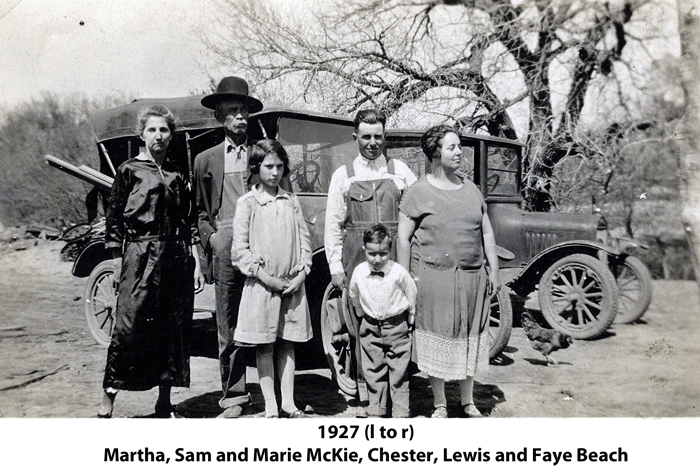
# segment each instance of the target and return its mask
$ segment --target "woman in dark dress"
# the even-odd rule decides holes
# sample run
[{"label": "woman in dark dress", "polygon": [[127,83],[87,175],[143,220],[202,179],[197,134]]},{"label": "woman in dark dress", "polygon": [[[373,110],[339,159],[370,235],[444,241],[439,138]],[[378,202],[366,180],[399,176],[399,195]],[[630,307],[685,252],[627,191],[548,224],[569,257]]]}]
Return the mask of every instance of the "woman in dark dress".
[{"label": "woman in dark dress", "polygon": [[[415,183],[404,193],[400,206],[397,255],[398,262],[409,269],[416,282],[418,290],[414,336],[417,362],[419,369],[429,375],[434,401],[433,417],[447,418],[447,404],[445,394],[445,380],[459,380],[462,415],[469,417],[481,416],[473,401],[473,382],[476,371],[487,367],[489,358],[488,331],[489,297],[495,295],[500,288],[495,240],[482,195],[476,185],[456,173],[460,166],[462,154],[459,135],[455,129],[445,125],[440,125],[429,130],[421,138],[421,147],[431,163],[431,171]],[[488,261],[489,271],[484,268],[484,255]]]},{"label": "woman in dark dress", "polygon": [[166,152],[175,128],[174,116],[167,108],[156,105],[140,111],[138,119],[137,130],[146,147],[138,156],[123,163],[117,170],[107,213],[105,248],[112,251],[115,270],[115,280],[119,280],[115,327],[108,353],[103,385],[104,393],[98,417],[108,418],[112,416],[114,400],[118,390],[144,391],[159,386],[159,394],[155,407],[156,417],[179,417],[169,399],[172,386],[188,387],[190,381],[188,341],[192,318],[195,289],[202,286],[203,280],[195,245],[198,239],[190,183],[175,161],[166,160]]}]

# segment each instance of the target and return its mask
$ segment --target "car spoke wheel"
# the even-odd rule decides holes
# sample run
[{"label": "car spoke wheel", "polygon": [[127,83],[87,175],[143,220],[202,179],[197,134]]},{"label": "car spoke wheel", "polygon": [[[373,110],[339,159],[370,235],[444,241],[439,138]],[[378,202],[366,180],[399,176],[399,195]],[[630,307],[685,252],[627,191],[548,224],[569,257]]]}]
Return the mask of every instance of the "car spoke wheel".
[{"label": "car spoke wheel", "polygon": [[652,278],[650,272],[642,261],[635,257],[631,256],[627,256],[621,261],[616,261],[611,264],[611,269],[616,279],[620,296],[620,301],[616,317],[614,322],[621,323],[631,323],[641,318],[648,308],[651,302],[652,296]]},{"label": "car spoke wheel", "polygon": [[110,343],[115,324],[117,292],[114,287],[114,273],[112,261],[103,261],[94,268],[89,277],[86,283],[84,298],[85,308],[85,314],[89,331],[96,342],[101,345],[107,347]]},{"label": "car spoke wheel", "polygon": [[596,258],[582,254],[575,254],[560,259],[549,267],[540,280],[538,297],[543,315],[551,327],[571,336],[576,339],[590,339],[598,337],[604,333],[612,323],[615,317],[619,303],[619,295],[616,282],[608,267]]},{"label": "car spoke wheel", "polygon": [[498,292],[497,297],[492,297],[489,316],[489,358],[494,359],[500,355],[507,346],[512,330],[512,308],[510,296],[507,290],[503,289]]},{"label": "car spoke wheel", "polygon": [[355,372],[356,368],[353,351],[354,342],[345,324],[342,305],[343,301],[342,294],[330,283],[324,294],[321,309],[321,318],[320,322],[322,343],[327,362],[333,379],[343,393],[354,398],[358,392]]}]

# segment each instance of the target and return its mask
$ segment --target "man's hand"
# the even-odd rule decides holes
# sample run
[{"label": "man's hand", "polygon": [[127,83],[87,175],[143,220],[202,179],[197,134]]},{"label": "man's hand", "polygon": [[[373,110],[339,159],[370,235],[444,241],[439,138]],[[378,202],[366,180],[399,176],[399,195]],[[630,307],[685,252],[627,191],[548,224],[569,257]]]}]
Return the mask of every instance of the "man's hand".
[{"label": "man's hand", "polygon": [[122,257],[117,257],[112,259],[113,269],[114,272],[112,282],[113,287],[115,290],[118,289],[119,282],[121,274],[122,266]]},{"label": "man's hand", "polygon": [[333,285],[341,291],[345,288],[346,278],[345,274],[341,272],[341,273],[336,274],[332,274],[332,281]]},{"label": "man's hand", "polygon": [[217,242],[217,236],[218,232],[212,232],[209,238],[209,244],[211,248],[213,253],[218,253],[220,249],[217,245],[216,240]]}]

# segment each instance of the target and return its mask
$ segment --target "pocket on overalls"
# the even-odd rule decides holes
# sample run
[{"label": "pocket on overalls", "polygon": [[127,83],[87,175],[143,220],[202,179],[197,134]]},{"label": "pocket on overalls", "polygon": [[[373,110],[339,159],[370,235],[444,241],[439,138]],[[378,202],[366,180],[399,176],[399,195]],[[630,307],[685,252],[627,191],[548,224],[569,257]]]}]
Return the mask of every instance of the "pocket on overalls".
[{"label": "pocket on overalls", "polygon": [[375,220],[373,194],[371,190],[359,188],[352,188],[352,185],[348,192],[348,199],[349,197],[347,213],[351,218],[352,224],[364,224],[373,223]]}]

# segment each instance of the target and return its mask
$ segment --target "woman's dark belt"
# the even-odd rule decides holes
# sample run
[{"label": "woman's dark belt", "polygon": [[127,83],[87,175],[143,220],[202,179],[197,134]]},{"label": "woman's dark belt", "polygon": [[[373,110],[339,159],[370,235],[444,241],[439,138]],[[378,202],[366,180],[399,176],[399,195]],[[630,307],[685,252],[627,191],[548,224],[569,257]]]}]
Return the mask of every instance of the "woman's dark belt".
[{"label": "woman's dark belt", "polygon": [[131,236],[128,235],[125,239],[126,242],[156,241],[178,241],[185,240],[187,236],[181,235],[153,235]]},{"label": "woman's dark belt", "polygon": [[423,260],[423,265],[433,270],[440,271],[453,270],[472,271],[476,271],[480,270],[483,266],[483,264],[477,265],[476,266],[455,264],[443,264],[427,263]]}]

